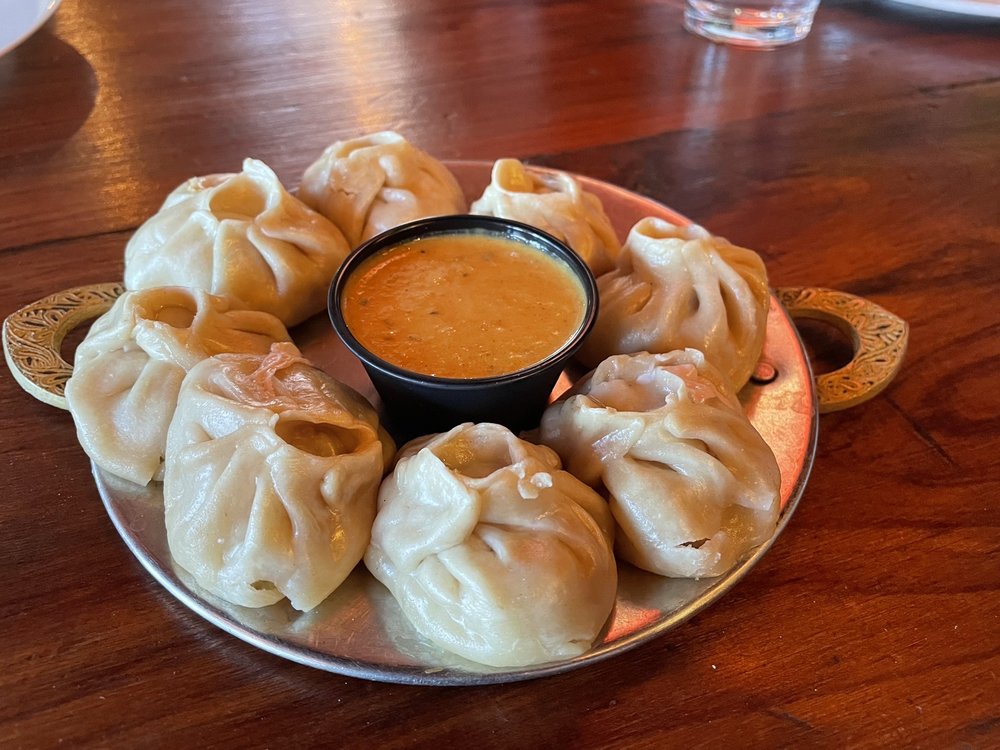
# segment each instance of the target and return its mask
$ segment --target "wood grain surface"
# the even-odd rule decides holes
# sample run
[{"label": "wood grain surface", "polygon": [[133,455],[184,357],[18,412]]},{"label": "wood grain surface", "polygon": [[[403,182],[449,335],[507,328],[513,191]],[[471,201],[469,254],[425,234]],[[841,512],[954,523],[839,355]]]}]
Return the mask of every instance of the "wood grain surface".
[{"label": "wood grain surface", "polygon": [[[131,557],[103,510],[69,415],[29,398],[5,369],[0,375],[0,579],[0,747],[803,747],[999,747],[1000,732],[1000,24],[870,2],[824,2],[806,41],[768,54],[725,48],[684,33],[679,2],[455,0],[155,1],[65,0],[51,22],[0,61],[0,316],[59,289],[121,278],[124,243],[172,188],[191,175],[235,170],[246,155],[264,159],[292,186],[325,145],[339,138],[392,127],[440,158],[517,157],[598,177],[653,197],[764,256],[773,285],[821,285],[865,296],[906,319],[912,326],[908,359],[896,381],[874,401],[822,418],[814,474],[790,526],[753,572],[717,604],[658,640],[585,670],[507,686],[441,689],[378,684],[311,670],[256,650],[201,621],[163,591]],[[836,356],[838,345],[813,330],[809,345]]]}]

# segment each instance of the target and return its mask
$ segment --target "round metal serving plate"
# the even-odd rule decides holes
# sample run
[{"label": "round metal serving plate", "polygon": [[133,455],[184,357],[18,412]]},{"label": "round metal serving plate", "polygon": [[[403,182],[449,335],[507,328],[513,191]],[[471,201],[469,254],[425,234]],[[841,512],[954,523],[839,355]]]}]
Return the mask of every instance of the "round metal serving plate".
[{"label": "round metal serving plate", "polygon": [[[107,511],[126,544],[152,576],[191,610],[229,633],[261,649],[308,666],[365,679],[406,684],[475,685],[517,681],[559,673],[592,664],[656,638],[710,605],[741,579],[764,554],[786,526],[804,490],[814,457],[818,426],[818,413],[809,363],[795,328],[782,306],[772,296],[763,360],[776,375],[769,383],[750,382],[739,395],[752,422],[773,449],[781,471],[782,514],[773,537],[725,575],[700,581],[660,577],[620,562],[617,602],[604,631],[589,651],[575,658],[530,667],[496,668],[473,663],[443,651],[416,634],[389,593],[361,564],[327,600],[310,612],[299,613],[286,602],[254,610],[230,604],[200,588],[184,570],[173,563],[166,540],[161,484],[140,487],[95,469],[96,482]],[[297,343],[318,366],[357,389],[378,405],[377,397],[359,362],[340,344],[323,314],[292,330]],[[599,196],[622,241],[638,219],[655,215],[683,225],[690,221],[655,201],[606,183],[581,176],[584,187]],[[470,200],[477,198],[490,180],[491,164],[479,162],[448,162]],[[553,395],[569,385],[570,377],[564,374]]]}]

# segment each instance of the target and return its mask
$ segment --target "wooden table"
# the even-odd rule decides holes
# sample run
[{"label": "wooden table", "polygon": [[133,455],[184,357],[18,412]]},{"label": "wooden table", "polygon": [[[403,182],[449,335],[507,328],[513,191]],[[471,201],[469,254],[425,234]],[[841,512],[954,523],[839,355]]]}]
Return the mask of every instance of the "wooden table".
[{"label": "wooden table", "polygon": [[[528,683],[452,689],[377,684],[312,670],[253,649],[200,620],[164,592],[128,553],[103,510],[69,415],[30,399],[3,370],[0,505],[0,747],[470,746],[475,747],[997,747],[1000,743],[1000,458],[1000,25],[864,2],[824,2],[808,40],[768,54],[715,46],[682,31],[678,2],[324,1],[264,2],[66,0],[52,21],[0,63],[0,316],[58,289],[121,278],[123,243],[170,189],[191,175],[233,170],[250,154],[271,164],[290,185],[332,140],[393,128],[440,158],[492,159],[510,155],[591,175],[649,195],[763,255],[774,285],[823,285],[869,297],[911,322],[908,362],[890,389],[862,407],[822,417],[815,472],[790,526],[753,572],[717,604],[666,636],[590,668]],[[809,341],[827,367],[845,356],[835,337],[812,327]]]}]

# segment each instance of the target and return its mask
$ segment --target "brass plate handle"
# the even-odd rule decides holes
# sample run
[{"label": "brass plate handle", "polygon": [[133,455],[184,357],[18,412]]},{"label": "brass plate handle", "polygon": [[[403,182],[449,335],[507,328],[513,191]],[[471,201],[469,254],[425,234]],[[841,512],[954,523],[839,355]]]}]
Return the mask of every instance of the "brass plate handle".
[{"label": "brass plate handle", "polygon": [[65,384],[72,374],[72,365],[64,360],[60,354],[60,349],[65,336],[76,327],[105,313],[125,290],[120,281],[78,287],[55,293],[19,309],[6,318],[3,325],[3,346],[6,362],[17,383],[33,397],[58,408],[66,409]]},{"label": "brass plate handle", "polygon": [[[820,413],[846,409],[874,397],[890,383],[902,364],[908,342],[908,326],[905,321],[868,300],[838,291],[813,287],[786,287],[773,290],[792,318],[811,318],[832,324],[851,338],[855,352],[852,361],[842,368],[815,378]],[[58,353],[65,336],[76,327],[105,313],[125,290],[120,281],[79,287],[55,293],[22,308],[9,316],[3,324],[3,349],[8,366],[19,385],[32,396],[50,405],[66,409],[65,384],[72,374],[72,366]]]},{"label": "brass plate handle", "polygon": [[815,379],[819,412],[826,413],[846,409],[871,399],[887,387],[901,367],[908,344],[909,326],[905,321],[869,300],[839,291],[815,287],[784,287],[773,290],[792,318],[814,319],[831,324],[850,338],[853,346],[854,356],[848,364],[838,370],[820,375]]}]

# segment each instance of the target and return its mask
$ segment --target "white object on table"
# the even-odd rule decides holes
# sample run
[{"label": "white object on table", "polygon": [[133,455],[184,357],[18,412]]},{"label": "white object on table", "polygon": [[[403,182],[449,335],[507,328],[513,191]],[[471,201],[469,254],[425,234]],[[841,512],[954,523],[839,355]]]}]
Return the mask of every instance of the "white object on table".
[{"label": "white object on table", "polygon": [[939,11],[950,13],[985,17],[1000,18],[1000,0],[890,0],[890,3]]},{"label": "white object on table", "polygon": [[12,50],[38,30],[51,16],[60,4],[61,0],[0,0],[0,57]]}]

